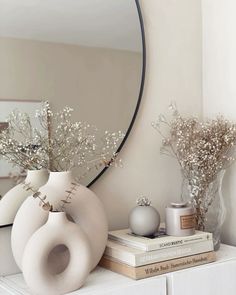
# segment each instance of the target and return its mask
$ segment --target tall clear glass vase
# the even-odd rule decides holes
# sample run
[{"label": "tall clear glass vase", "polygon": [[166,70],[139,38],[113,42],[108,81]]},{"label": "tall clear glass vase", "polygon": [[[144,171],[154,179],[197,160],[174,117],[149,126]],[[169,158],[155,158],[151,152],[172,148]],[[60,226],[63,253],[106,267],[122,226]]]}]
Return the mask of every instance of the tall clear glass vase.
[{"label": "tall clear glass vase", "polygon": [[213,181],[203,188],[199,189],[196,183],[190,180],[183,177],[182,192],[182,200],[191,202],[191,203],[195,209],[196,215],[196,229],[199,230],[210,232],[213,234],[214,249],[217,250],[220,248],[220,239],[222,226],[225,220],[226,210],[222,193],[222,181],[226,170],[221,170]]}]

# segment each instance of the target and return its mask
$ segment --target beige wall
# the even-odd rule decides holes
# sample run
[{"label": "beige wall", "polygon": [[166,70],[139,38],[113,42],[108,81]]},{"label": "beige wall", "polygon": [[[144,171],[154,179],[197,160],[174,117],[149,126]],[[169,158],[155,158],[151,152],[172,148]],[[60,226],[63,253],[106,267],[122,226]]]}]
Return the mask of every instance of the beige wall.
[{"label": "beige wall", "polygon": [[[236,17],[235,19],[236,4],[235,0],[217,0],[213,1],[209,0],[204,0],[202,3],[203,29],[203,102],[205,115],[215,115],[220,113],[235,121],[236,119],[236,40],[235,36],[236,32]],[[223,183],[223,195],[227,210],[226,221],[223,228],[223,242],[236,246],[236,233],[235,229],[236,217],[236,186],[235,182],[236,176],[236,165],[234,164],[226,173]]]},{"label": "beige wall", "polygon": [[135,204],[136,198],[143,194],[151,198],[154,204],[160,211],[163,218],[164,208],[169,202],[179,198],[180,194],[180,179],[179,170],[174,160],[161,156],[159,152],[160,139],[151,126],[151,121],[155,119],[161,111],[166,113],[169,101],[175,99],[182,112],[201,114],[202,110],[201,75],[201,6],[199,0],[141,0],[146,32],[147,46],[147,72],[144,95],[140,111],[131,134],[121,154],[125,168],[109,170],[92,188],[100,197],[105,205],[109,220],[110,228],[119,228],[127,226],[128,213]]}]

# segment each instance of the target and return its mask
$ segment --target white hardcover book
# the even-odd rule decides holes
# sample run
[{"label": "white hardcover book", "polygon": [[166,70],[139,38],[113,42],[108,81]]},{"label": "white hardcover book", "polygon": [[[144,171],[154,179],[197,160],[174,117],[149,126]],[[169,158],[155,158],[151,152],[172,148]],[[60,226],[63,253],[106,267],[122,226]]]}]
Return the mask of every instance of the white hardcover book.
[{"label": "white hardcover book", "polygon": [[207,252],[213,251],[213,240],[208,240],[196,243],[189,244],[178,246],[171,248],[167,248],[160,250],[156,250],[148,252],[122,245],[114,241],[108,240],[107,246],[105,250],[105,255],[109,256],[119,261],[129,265],[135,267],[168,260],[183,257],[197,254]]},{"label": "white hardcover book", "polygon": [[146,251],[151,251],[155,250],[168,248],[200,242],[210,240],[212,240],[212,234],[207,232],[197,231],[194,235],[182,237],[178,237],[168,236],[162,233],[162,234],[156,237],[149,238],[147,237],[138,236],[134,234],[128,229],[123,229],[121,230],[110,231],[108,235],[109,239],[131,247],[134,247],[141,250]]}]

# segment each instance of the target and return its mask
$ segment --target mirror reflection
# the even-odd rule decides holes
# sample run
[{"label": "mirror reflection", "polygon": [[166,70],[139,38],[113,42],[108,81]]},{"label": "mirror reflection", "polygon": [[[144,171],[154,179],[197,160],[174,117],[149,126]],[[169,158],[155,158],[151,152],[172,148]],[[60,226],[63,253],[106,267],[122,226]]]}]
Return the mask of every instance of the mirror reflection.
[{"label": "mirror reflection", "polygon": [[[20,101],[14,100],[0,100],[0,132],[8,128],[8,123],[6,122],[8,119],[10,114],[16,110],[21,110],[22,113],[27,113],[29,116],[32,126],[32,128],[36,128],[39,129],[40,127],[35,117],[35,114],[36,110],[40,109],[41,105],[41,101],[24,101],[18,100]],[[25,171],[22,170],[18,167],[11,164],[7,161],[2,159],[0,159],[0,179],[5,178],[6,178],[12,175],[25,174]]]},{"label": "mirror reflection", "polygon": [[[105,130],[126,132],[133,117],[139,94],[142,74],[142,39],[137,8],[135,0],[121,0],[117,1],[103,0],[81,0],[77,1],[69,0],[49,0],[45,1],[31,0],[0,0],[0,65],[0,98],[6,100],[48,100],[53,110],[60,110],[66,105],[73,107],[76,120],[89,122],[103,132]],[[94,171],[81,182],[87,186],[101,171]],[[1,188],[0,195],[7,189],[9,184]]]}]

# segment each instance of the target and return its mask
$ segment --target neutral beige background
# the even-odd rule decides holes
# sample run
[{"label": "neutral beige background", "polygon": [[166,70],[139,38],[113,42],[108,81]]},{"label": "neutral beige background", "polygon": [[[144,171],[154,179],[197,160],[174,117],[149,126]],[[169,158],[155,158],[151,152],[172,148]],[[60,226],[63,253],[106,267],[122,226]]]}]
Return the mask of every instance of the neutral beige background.
[{"label": "neutral beige background", "polygon": [[147,70],[144,94],[140,111],[131,134],[121,154],[124,164],[124,169],[110,169],[92,188],[99,196],[105,205],[109,220],[110,228],[121,228],[127,226],[128,213],[135,204],[136,198],[143,194],[151,198],[153,205],[159,209],[163,218],[164,208],[169,202],[180,198],[180,177],[178,167],[174,160],[161,156],[159,152],[160,139],[151,126],[151,122],[162,112],[166,112],[170,101],[174,99],[182,112],[187,113],[201,114],[202,110],[201,75],[201,4],[199,0],[141,0],[145,25],[147,44]]},{"label": "neutral beige background", "polygon": [[[75,45],[34,41],[21,39],[7,38],[0,38],[0,98],[5,99],[48,100],[53,108],[59,110],[66,105],[74,108],[75,118],[80,121],[86,121],[95,126],[104,134],[105,130],[117,132],[119,130],[125,132],[130,124],[137,102],[140,86],[142,67],[142,57],[141,52],[99,48],[93,48]],[[4,194],[9,188],[11,184],[7,181],[0,180],[0,194]],[[87,184],[99,173],[95,170],[87,178],[83,179],[83,183]]]},{"label": "neutral beige background", "polygon": [[[229,118],[235,120],[236,118],[236,36],[236,19],[235,14],[236,8],[236,4],[235,0],[203,0],[202,5],[203,35],[203,102],[205,115],[215,115],[220,113],[225,115]],[[236,245],[236,233],[235,229],[236,217],[236,208],[235,204],[236,190],[236,186],[235,182],[236,176],[236,165],[234,164],[226,173],[223,183],[223,192],[226,205],[227,213],[226,221],[223,228],[223,241],[230,244]]]}]

